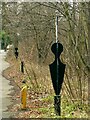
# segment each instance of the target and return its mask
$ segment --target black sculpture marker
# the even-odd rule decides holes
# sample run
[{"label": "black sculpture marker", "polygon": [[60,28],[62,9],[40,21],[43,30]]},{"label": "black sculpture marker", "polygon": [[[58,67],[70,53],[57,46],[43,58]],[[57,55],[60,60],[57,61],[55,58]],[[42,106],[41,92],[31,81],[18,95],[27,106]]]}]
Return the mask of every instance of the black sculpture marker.
[{"label": "black sculpture marker", "polygon": [[15,56],[17,60],[18,57],[18,48],[16,46],[15,51]]},{"label": "black sculpture marker", "polygon": [[[56,96],[54,96],[54,103],[55,111],[56,115],[61,115],[60,104],[61,101],[59,100],[61,100],[60,95],[61,90],[64,76],[65,68],[66,65],[62,63],[60,59],[59,60],[60,55],[63,51],[63,47],[61,43],[58,43],[57,38],[57,26],[56,29],[56,43],[53,44],[51,48],[51,49],[55,56],[55,61],[51,64],[49,65],[50,69],[51,77],[52,81]],[[58,20],[58,19],[59,18],[55,19]]]},{"label": "black sculpture marker", "polygon": [[25,62],[21,61],[21,72],[24,73],[24,63]]}]

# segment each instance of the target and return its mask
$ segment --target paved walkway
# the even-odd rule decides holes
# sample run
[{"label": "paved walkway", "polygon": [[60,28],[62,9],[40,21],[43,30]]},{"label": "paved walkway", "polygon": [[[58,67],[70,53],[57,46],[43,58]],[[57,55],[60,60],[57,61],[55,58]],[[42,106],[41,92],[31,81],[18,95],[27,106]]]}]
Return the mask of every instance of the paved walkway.
[{"label": "paved walkway", "polygon": [[13,113],[8,112],[7,110],[7,106],[11,105],[12,103],[11,96],[7,94],[11,93],[10,92],[10,89],[14,87],[9,84],[10,82],[2,76],[2,71],[8,67],[9,67],[9,65],[4,59],[6,54],[7,53],[2,50],[0,50],[0,119],[1,120],[1,118],[9,118],[9,116]]}]

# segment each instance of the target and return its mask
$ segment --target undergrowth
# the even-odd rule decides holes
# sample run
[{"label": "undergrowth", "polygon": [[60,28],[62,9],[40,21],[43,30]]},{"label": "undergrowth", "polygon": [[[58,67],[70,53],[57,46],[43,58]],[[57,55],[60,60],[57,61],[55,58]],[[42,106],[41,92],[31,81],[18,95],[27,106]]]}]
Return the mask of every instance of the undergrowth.
[{"label": "undergrowth", "polygon": [[[33,63],[26,62],[26,59],[24,62],[25,67],[24,68],[24,75],[20,70],[20,59],[16,60],[15,57],[12,57],[9,52],[8,55],[9,56],[7,60],[11,63],[12,66],[8,69],[7,69],[6,73],[9,79],[11,79],[15,81],[18,86],[21,86],[21,83],[24,78],[26,80],[28,85],[29,85],[28,96],[27,102],[30,109],[30,111],[28,112],[25,112],[25,114],[22,114],[22,112],[17,113],[19,118],[21,114],[22,118],[23,116],[24,118],[26,113],[29,114],[26,117],[32,118],[30,117],[37,118],[88,118],[87,112],[88,110],[88,106],[85,102],[85,104],[78,100],[72,100],[68,99],[68,98],[63,92],[62,90],[61,95],[61,116],[57,116],[55,115],[54,106],[54,90],[52,85],[52,81],[51,80],[48,66],[41,66],[37,64]],[[30,106],[33,105],[34,107],[34,108]],[[11,108],[14,109],[15,106]],[[32,103],[29,102],[32,101]],[[17,110],[17,107],[16,108]]]}]

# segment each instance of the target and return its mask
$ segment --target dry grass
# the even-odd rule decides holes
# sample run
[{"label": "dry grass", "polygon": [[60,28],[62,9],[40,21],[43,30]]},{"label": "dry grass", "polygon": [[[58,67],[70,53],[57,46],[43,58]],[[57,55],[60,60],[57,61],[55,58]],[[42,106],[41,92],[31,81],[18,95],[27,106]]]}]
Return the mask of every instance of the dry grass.
[{"label": "dry grass", "polygon": [[[27,98],[28,108],[33,110],[25,112],[24,113],[20,111],[20,107],[19,103],[14,105],[12,109],[11,107],[11,111],[13,111],[13,109],[17,109],[15,110],[19,112],[18,113],[17,117],[27,117],[25,118],[32,117],[36,118],[41,117],[56,117],[54,113],[53,102],[53,96],[55,95],[54,90],[53,88],[48,65],[40,65],[34,62],[34,63],[26,59],[24,59],[24,73],[25,74],[21,73],[20,67],[21,63],[21,59],[19,58],[17,61],[13,56],[13,52],[9,52],[7,57],[7,61],[9,61],[11,65],[7,70],[5,74],[6,75],[8,79],[14,80],[18,87],[19,85],[19,88],[22,84],[22,80],[25,79],[27,80],[27,84],[28,84],[30,88],[28,91],[28,96]],[[83,117],[87,118],[88,117],[86,112],[87,108],[87,102],[82,104],[81,101],[82,101],[81,99],[77,99],[75,95],[76,95],[76,91],[77,85],[75,81],[73,85],[73,80],[68,83],[69,82],[65,76],[64,84],[63,85],[61,95],[62,93],[62,102],[61,106],[62,110],[62,117],[66,117],[64,116],[68,117],[66,118],[73,117],[71,118],[75,117],[80,118],[80,116]],[[18,93],[17,95],[17,99],[19,100],[20,103],[20,93]],[[71,87],[72,91],[70,91],[70,88],[68,87]],[[74,99],[72,96],[73,93]],[[48,110],[50,109],[50,111]],[[70,83],[70,86],[69,85]],[[49,111],[49,114],[48,112]]]}]

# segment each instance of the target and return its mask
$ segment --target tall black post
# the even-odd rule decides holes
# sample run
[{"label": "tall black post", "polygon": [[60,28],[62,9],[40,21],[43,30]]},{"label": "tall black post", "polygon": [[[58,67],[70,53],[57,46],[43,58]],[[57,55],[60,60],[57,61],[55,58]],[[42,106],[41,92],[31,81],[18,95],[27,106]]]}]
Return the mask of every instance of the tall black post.
[{"label": "tall black post", "polygon": [[25,62],[21,61],[21,72],[24,73],[24,63]]},{"label": "tall black post", "polygon": [[18,50],[18,48],[16,46],[15,50],[15,54],[16,60],[18,57],[18,53],[19,55]]},{"label": "tall black post", "polygon": [[49,65],[50,69],[51,76],[53,85],[55,92],[56,96],[54,96],[54,103],[55,111],[56,115],[60,115],[60,110],[61,112],[60,107],[60,100],[61,102],[60,98],[60,94],[63,81],[64,76],[65,68],[66,65],[62,63],[60,59],[59,58],[59,57],[63,50],[63,48],[62,44],[58,43],[54,43],[51,48],[51,49],[55,56],[55,61],[51,64]]},{"label": "tall black post", "polygon": [[56,96],[54,96],[54,106],[56,115],[59,115],[60,117],[61,113],[61,108],[60,110],[61,102],[61,98],[60,94],[63,81],[64,76],[65,68],[66,65],[62,63],[59,57],[60,55],[63,51],[63,45],[58,42],[58,16],[56,16],[56,43],[53,44],[51,48],[51,49],[55,56],[55,61],[49,65],[50,69],[51,77],[52,81]]}]

